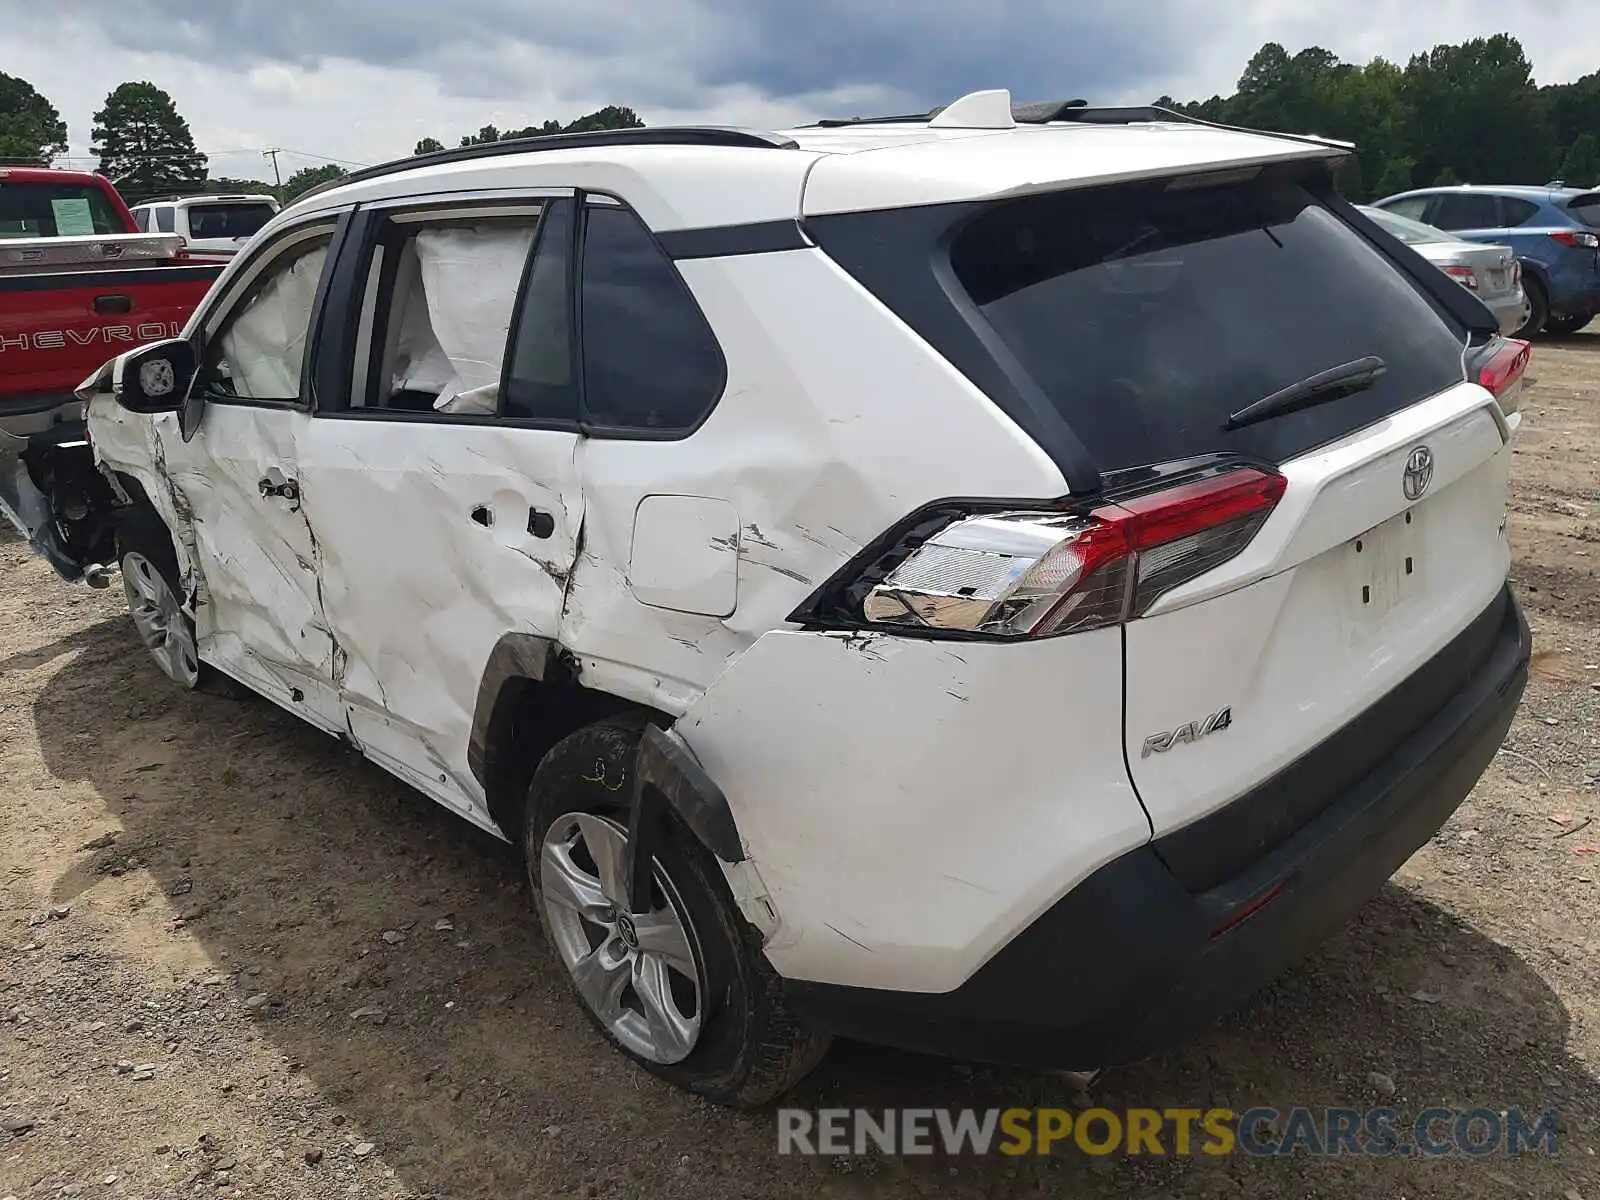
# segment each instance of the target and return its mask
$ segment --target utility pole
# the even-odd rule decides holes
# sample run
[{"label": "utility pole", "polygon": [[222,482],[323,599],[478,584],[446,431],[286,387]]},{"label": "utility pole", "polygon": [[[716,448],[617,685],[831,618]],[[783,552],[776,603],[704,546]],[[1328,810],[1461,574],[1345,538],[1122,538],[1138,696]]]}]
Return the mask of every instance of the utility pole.
[{"label": "utility pole", "polygon": [[275,182],[275,193],[280,203],[283,198],[283,192],[281,176],[278,163],[279,148],[270,148],[263,151],[263,156],[271,159],[274,170]]}]

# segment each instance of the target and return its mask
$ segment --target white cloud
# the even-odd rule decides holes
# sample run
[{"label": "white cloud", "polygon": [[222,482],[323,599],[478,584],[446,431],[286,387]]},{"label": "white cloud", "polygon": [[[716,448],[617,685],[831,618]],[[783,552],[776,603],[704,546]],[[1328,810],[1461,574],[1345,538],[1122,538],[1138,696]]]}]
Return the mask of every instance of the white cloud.
[{"label": "white cloud", "polygon": [[[225,0],[185,1],[157,20],[166,0],[76,0],[71,14],[4,0],[10,10],[0,28],[0,65],[32,82],[63,112],[76,161],[87,166],[92,116],[111,89],[124,80],[148,79],[172,94],[217,175],[271,177],[262,149],[281,146],[284,173],[329,158],[362,164],[404,154],[424,135],[447,142],[486,123],[508,128],[573,117],[609,104],[631,105],[650,123],[702,121],[776,127],[832,115],[915,110],[979,86],[1012,85],[1020,98],[1078,95],[1108,103],[1228,93],[1248,58],[1264,41],[1323,46],[1352,62],[1380,55],[1400,61],[1439,42],[1508,31],[1522,39],[1541,83],[1568,80],[1600,65],[1584,9],[1569,0],[1442,0],[1352,0],[1335,9],[1307,0],[1248,0],[1228,6],[1225,22],[1211,0],[1090,0],[1070,8],[1041,0],[995,0],[982,8],[948,0],[881,0],[873,6],[830,0],[799,6],[783,0],[656,0],[643,20],[594,15],[634,9],[620,0],[592,0],[587,24],[550,0],[384,0],[392,20],[362,16],[362,3],[329,6],[326,0],[280,0],[269,10]],[[275,54],[261,35],[263,11],[283,13]],[[337,46],[342,55],[317,58],[319,49]]]}]

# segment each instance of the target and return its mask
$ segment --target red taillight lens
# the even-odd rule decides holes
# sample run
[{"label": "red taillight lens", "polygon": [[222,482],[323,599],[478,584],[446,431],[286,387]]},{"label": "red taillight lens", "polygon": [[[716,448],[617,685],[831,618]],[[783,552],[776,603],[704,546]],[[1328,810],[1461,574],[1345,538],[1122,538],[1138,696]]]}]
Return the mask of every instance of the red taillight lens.
[{"label": "red taillight lens", "polygon": [[1479,352],[1473,363],[1476,373],[1476,381],[1496,398],[1506,415],[1518,411],[1524,376],[1531,361],[1531,343],[1519,339],[1495,338]]},{"label": "red taillight lens", "polygon": [[1528,341],[1517,339],[1501,339],[1501,343],[1479,370],[1478,383],[1498,398],[1508,389],[1522,378],[1531,360],[1531,345]]},{"label": "red taillight lens", "polygon": [[1593,248],[1600,247],[1600,237],[1593,233],[1580,231],[1566,230],[1558,230],[1550,232],[1549,236],[1558,242],[1569,247]]},{"label": "red taillight lens", "polygon": [[[1022,638],[1100,627],[1143,614],[1163,595],[1234,557],[1250,542],[1284,493],[1286,480],[1274,471],[1239,468],[1105,504],[1087,515],[1017,511],[954,518],[893,559],[893,566],[851,581],[846,590],[861,597],[858,611],[868,624]],[[806,620],[804,607],[793,619]]]},{"label": "red taillight lens", "polygon": [[1125,533],[1131,549],[1139,556],[1130,616],[1142,615],[1164,594],[1236,556],[1250,542],[1283,495],[1288,483],[1282,475],[1251,468],[1243,468],[1120,503],[1118,507],[1129,514]]},{"label": "red taillight lens", "polygon": [[1476,272],[1473,268],[1464,266],[1446,266],[1440,269],[1463,286],[1473,290],[1478,290],[1478,281]]}]

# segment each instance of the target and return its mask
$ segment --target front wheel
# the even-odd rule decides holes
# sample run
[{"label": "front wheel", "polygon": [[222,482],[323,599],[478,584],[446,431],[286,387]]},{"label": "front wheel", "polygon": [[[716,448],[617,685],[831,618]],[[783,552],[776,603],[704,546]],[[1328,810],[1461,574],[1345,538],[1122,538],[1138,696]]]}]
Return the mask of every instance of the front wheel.
[{"label": "front wheel", "polygon": [[585,1013],[607,1039],[647,1070],[664,1080],[723,1105],[748,1109],[765,1103],[792,1087],[821,1060],[829,1039],[802,1027],[784,1002],[780,980],[765,959],[759,937],[738,912],[714,857],[690,835],[670,821],[655,846],[649,902],[644,912],[631,912],[626,899],[627,802],[643,722],[621,718],[581,729],[555,745],[538,766],[530,786],[523,837],[530,885],[546,937]]},{"label": "front wheel", "polygon": [[117,553],[128,610],[141,641],[159,670],[181,688],[237,699],[249,695],[248,689],[200,661],[195,626],[185,607],[175,551],[165,523],[148,507],[136,507],[123,513],[117,532]]},{"label": "front wheel", "polygon": [[201,681],[201,668],[193,622],[183,608],[175,560],[169,547],[140,529],[119,537],[120,567],[128,609],[143,644],[162,673],[187,691],[197,688]]}]

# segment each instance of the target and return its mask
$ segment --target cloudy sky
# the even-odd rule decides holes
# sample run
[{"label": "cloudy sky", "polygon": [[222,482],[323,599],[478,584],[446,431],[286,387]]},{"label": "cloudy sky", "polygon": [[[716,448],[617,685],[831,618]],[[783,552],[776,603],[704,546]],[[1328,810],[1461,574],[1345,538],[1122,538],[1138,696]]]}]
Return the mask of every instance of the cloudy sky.
[{"label": "cloudy sky", "polygon": [[87,155],[92,114],[119,81],[146,78],[172,93],[217,175],[271,175],[260,150],[283,146],[285,171],[327,159],[363,164],[407,153],[418,138],[431,135],[448,143],[488,122],[505,128],[576,116],[609,103],[633,106],[651,124],[693,120],[776,126],[831,116],[924,109],[980,87],[1008,86],[1019,99],[1082,96],[1099,103],[1147,101],[1165,92],[1184,99],[1229,91],[1250,54],[1268,39],[1294,50],[1317,43],[1354,62],[1380,55],[1399,60],[1438,42],[1508,31],[1522,39],[1540,82],[1562,82],[1600,68],[1600,42],[1592,3],[1573,0],[1236,0],[726,0],[159,0],[0,0],[0,70],[28,79],[63,112],[76,155]]}]

